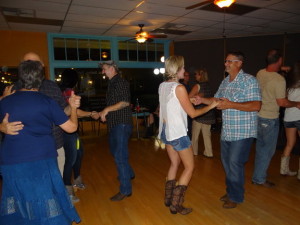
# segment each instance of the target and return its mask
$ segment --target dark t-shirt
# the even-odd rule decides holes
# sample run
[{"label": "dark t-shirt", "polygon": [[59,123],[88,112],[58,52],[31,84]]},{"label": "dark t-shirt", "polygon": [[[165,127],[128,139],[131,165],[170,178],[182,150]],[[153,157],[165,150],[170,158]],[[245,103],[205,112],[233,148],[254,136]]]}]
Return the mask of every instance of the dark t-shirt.
[{"label": "dark t-shirt", "polygon": [[22,121],[24,128],[20,131],[18,135],[5,135],[0,151],[0,164],[11,164],[32,161],[55,157],[57,156],[57,153],[54,139],[52,133],[53,124],[60,125],[66,122],[68,118],[59,105],[54,100],[47,96],[38,92],[30,91],[17,91],[16,93],[6,97],[0,103],[0,119],[3,120],[5,113],[9,113],[9,121]]}]

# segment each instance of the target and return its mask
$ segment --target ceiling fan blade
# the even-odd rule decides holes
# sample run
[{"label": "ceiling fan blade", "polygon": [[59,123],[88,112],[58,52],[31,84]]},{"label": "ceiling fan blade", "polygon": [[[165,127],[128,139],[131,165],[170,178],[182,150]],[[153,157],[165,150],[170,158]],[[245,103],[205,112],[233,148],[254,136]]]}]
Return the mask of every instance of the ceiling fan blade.
[{"label": "ceiling fan blade", "polygon": [[137,39],[135,37],[127,40],[124,41],[128,42],[126,41],[132,41]]},{"label": "ceiling fan blade", "polygon": [[187,9],[193,9],[199,7],[208,3],[212,2],[214,0],[207,0],[202,2],[186,7],[185,9],[189,10]]},{"label": "ceiling fan blade", "polygon": [[154,41],[152,38],[148,38],[146,41],[146,42],[150,43]]},{"label": "ceiling fan blade", "polygon": [[147,37],[152,38],[167,38],[167,35],[163,34],[151,34]]}]

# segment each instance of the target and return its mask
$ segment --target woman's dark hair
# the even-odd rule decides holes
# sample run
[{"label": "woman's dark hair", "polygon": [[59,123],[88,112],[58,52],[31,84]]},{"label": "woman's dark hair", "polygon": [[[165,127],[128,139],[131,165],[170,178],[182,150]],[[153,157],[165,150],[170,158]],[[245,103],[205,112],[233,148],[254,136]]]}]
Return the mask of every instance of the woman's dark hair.
[{"label": "woman's dark hair", "polygon": [[62,91],[63,91],[68,88],[74,88],[76,85],[79,79],[78,73],[75,70],[71,69],[65,69],[62,74],[61,80],[61,84],[60,87]]},{"label": "woman's dark hair", "polygon": [[295,88],[300,88],[300,61],[299,61],[295,63],[291,71],[288,73],[286,78],[287,82],[287,89],[288,91]]},{"label": "woman's dark hair", "polygon": [[45,77],[44,78],[44,73],[43,66],[39,61],[35,61],[29,60],[28,61],[24,61],[19,64],[18,71],[18,75],[22,85],[21,87],[27,89],[39,89]]}]

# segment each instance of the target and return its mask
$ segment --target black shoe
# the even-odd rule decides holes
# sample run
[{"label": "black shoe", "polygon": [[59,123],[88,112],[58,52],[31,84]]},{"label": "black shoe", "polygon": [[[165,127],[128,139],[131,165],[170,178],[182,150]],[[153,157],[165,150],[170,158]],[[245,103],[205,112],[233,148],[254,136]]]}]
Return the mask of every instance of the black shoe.
[{"label": "black shoe", "polygon": [[223,195],[221,198],[220,196],[220,201],[221,201],[225,202],[229,200],[229,198],[227,194]]},{"label": "black shoe", "polygon": [[260,184],[260,183],[253,182],[251,183],[256,185],[265,187],[270,188],[274,187],[276,185],[274,183],[269,181],[265,181],[265,182]]},{"label": "black shoe", "polygon": [[127,195],[123,194],[119,192],[118,193],[110,198],[111,201],[120,201],[127,197],[130,197],[132,194],[131,193]]}]

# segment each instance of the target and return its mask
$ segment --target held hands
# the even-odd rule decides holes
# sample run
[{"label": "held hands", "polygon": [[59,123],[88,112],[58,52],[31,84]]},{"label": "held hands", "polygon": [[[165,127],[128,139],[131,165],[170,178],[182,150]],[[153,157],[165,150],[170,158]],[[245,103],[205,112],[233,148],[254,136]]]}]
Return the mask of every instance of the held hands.
[{"label": "held hands", "polygon": [[98,120],[100,117],[99,113],[95,111],[92,111],[91,116],[94,120]]},{"label": "held hands", "polygon": [[108,110],[107,112],[106,107],[103,111],[99,112],[99,116],[100,116],[102,122],[105,122],[106,120],[106,115],[108,114]]},{"label": "held hands", "polygon": [[190,98],[191,103],[195,105],[198,105],[202,103],[202,100],[200,96],[198,95],[193,96],[195,97]]},{"label": "held hands", "polygon": [[219,104],[217,105],[217,109],[222,110],[228,109],[232,107],[230,107],[231,102],[226,98],[219,98],[219,102],[218,100]]},{"label": "held hands", "polygon": [[81,97],[74,94],[74,91],[72,91],[71,96],[69,99],[69,104],[71,108],[75,108],[76,109],[80,107],[80,101]]},{"label": "held hands", "polygon": [[9,115],[10,114],[6,113],[4,118],[1,124],[1,131],[6,134],[12,135],[16,135],[20,133],[18,131],[22,130],[24,126],[21,121],[12,122],[8,122]]},{"label": "held hands", "polygon": [[212,109],[219,105],[221,101],[219,100],[213,100],[210,105],[209,105],[211,109]]}]

